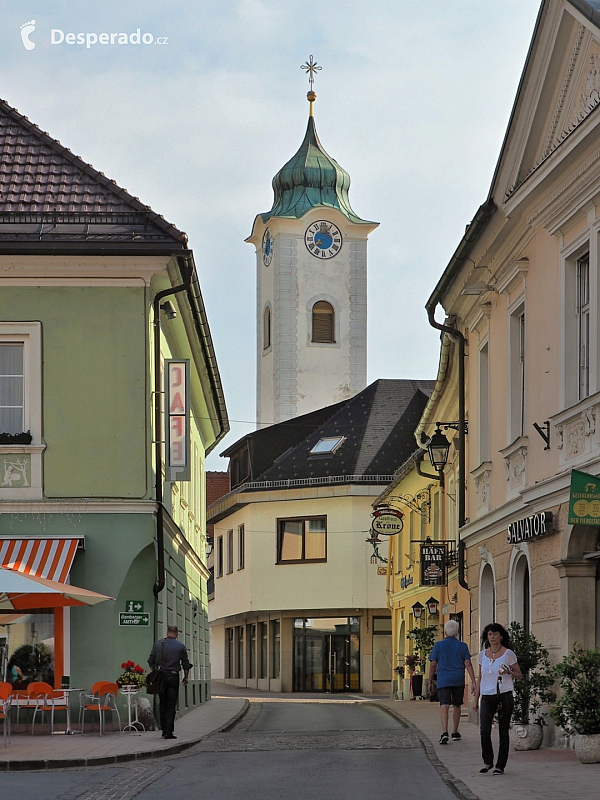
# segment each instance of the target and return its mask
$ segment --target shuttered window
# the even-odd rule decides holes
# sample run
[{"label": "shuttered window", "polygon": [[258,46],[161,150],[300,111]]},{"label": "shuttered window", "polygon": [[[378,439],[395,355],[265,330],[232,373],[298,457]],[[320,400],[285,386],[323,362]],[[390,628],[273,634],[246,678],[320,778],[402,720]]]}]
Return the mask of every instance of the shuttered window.
[{"label": "shuttered window", "polygon": [[269,306],[267,306],[264,311],[263,328],[263,349],[268,349],[271,345],[271,310]]},{"label": "shuttered window", "polygon": [[325,301],[319,301],[313,305],[312,314],[312,342],[319,343],[334,343],[335,339],[334,335],[335,329],[334,310],[331,304]]}]

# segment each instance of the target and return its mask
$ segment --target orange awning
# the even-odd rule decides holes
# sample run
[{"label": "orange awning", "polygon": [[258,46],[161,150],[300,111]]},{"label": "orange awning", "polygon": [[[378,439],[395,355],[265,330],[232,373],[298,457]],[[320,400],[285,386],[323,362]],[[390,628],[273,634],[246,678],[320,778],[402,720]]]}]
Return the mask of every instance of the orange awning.
[{"label": "orange awning", "polygon": [[8,568],[22,574],[35,576],[62,583],[67,580],[79,542],[79,538],[43,538],[31,537],[23,538],[0,539],[0,567]]}]

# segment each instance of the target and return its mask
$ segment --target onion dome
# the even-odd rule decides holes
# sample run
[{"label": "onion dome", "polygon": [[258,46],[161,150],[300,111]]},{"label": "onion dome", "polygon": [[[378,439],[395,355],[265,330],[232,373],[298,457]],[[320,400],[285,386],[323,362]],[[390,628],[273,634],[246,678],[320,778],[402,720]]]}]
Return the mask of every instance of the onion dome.
[{"label": "onion dome", "polygon": [[270,211],[260,215],[264,224],[272,217],[300,218],[312,208],[321,206],[335,208],[342,212],[353,223],[363,223],[367,222],[357,216],[351,208],[348,195],[350,184],[350,176],[323,148],[317,135],[312,109],[316,95],[310,91],[308,98],[311,104],[311,113],[304,139],[298,151],[280,170],[273,179],[274,201]]}]

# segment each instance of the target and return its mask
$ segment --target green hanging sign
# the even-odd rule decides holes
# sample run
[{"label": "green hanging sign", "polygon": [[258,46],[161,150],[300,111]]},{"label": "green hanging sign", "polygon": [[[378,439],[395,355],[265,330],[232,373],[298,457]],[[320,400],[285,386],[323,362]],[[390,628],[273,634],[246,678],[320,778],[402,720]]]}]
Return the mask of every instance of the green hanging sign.
[{"label": "green hanging sign", "polygon": [[576,470],[572,470],[570,492],[568,524],[576,524],[600,526],[600,477],[592,475]]}]

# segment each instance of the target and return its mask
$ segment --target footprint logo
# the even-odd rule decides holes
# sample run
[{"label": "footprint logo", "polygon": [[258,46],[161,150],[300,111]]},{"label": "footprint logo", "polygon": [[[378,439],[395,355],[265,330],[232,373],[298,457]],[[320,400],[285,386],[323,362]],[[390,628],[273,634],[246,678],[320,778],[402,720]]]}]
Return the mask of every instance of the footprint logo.
[{"label": "footprint logo", "polygon": [[21,36],[23,43],[24,47],[28,50],[33,50],[36,46],[34,42],[30,41],[29,38],[30,34],[35,30],[35,20],[32,20],[20,26],[21,28]]}]

